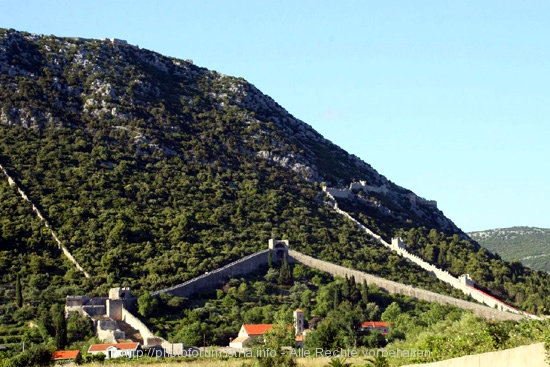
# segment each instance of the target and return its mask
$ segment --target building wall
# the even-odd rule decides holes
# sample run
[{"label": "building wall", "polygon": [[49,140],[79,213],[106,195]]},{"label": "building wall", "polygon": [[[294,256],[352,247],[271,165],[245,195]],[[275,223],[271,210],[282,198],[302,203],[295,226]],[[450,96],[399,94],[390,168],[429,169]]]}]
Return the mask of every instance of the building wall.
[{"label": "building wall", "polygon": [[95,320],[96,334],[97,338],[107,343],[115,343],[119,339],[125,339],[126,337],[125,333],[119,329],[117,322],[114,320],[105,319],[105,320]]},{"label": "building wall", "polygon": [[545,354],[544,343],[539,343],[506,350],[466,356],[437,362],[420,364],[408,365],[403,367],[484,367],[488,366],[511,367],[529,366],[530,367],[545,367],[549,365],[545,362]]},{"label": "building wall", "polygon": [[122,320],[123,314],[123,302],[125,301],[118,299],[108,299],[106,302],[106,312],[107,316],[114,320]]}]

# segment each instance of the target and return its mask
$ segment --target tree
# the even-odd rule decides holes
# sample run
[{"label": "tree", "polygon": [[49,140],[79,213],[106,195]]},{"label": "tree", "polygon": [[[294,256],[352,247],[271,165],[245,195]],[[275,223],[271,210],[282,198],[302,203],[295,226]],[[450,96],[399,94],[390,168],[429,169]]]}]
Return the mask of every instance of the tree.
[{"label": "tree", "polygon": [[382,314],[381,317],[382,321],[390,322],[394,322],[401,313],[402,311],[398,303],[394,302],[392,302],[386,309]]},{"label": "tree", "polygon": [[204,336],[207,331],[202,322],[196,321],[191,323],[187,323],[181,327],[174,337],[175,341],[181,342],[188,346],[198,346],[202,345]]},{"label": "tree", "polygon": [[[287,326],[292,324],[292,318],[285,308],[276,313],[275,318],[275,322],[271,330],[270,330],[264,334],[265,345],[261,346],[263,353],[259,350],[254,353],[256,357],[256,362],[259,367],[296,367],[297,363],[296,358],[289,353],[283,350],[284,347],[293,347],[295,343],[294,338],[294,329]],[[272,350],[276,353],[265,353],[266,350]]]},{"label": "tree", "polygon": [[64,308],[58,304],[54,304],[51,309],[51,313],[54,326],[55,334],[55,344],[57,349],[64,349],[67,344],[67,325],[65,317]]},{"label": "tree", "polygon": [[336,310],[337,310],[341,302],[341,292],[340,287],[337,283],[336,286],[334,290],[333,299],[333,309]]},{"label": "tree", "polygon": [[17,307],[21,308],[23,305],[23,300],[21,282],[20,276],[18,273],[16,276],[16,284],[15,288],[16,298],[16,303]]},{"label": "tree", "polygon": [[150,293],[148,292],[144,292],[138,299],[138,313],[144,317],[148,317],[153,314],[156,309],[158,305],[158,299],[152,297]]},{"label": "tree", "polygon": [[275,269],[273,268],[269,268],[264,278],[267,282],[273,283],[279,276],[279,272]]},{"label": "tree", "polygon": [[273,267],[273,256],[272,251],[270,248],[268,251],[268,256],[267,260],[268,266],[270,269]]},{"label": "tree", "polygon": [[341,286],[341,291],[342,299],[348,299],[350,294],[350,283],[349,279],[347,275],[346,274],[343,282]]},{"label": "tree", "polygon": [[93,325],[92,321],[89,317],[82,315],[77,312],[70,312],[67,322],[67,337],[69,342],[80,341],[90,339],[93,335]]},{"label": "tree", "polygon": [[355,280],[355,277],[352,275],[349,280],[349,296],[348,298],[351,303],[356,304],[361,300],[361,295],[360,290]]},{"label": "tree", "polygon": [[45,366],[49,366],[51,362],[51,356],[54,351],[42,344],[37,345],[32,345],[22,353],[19,354],[9,360],[5,366],[16,367],[26,367]]},{"label": "tree", "polygon": [[292,280],[292,272],[289,264],[288,261],[286,253],[285,252],[283,259],[282,265],[279,274],[279,284],[287,285],[291,284]]},{"label": "tree", "polygon": [[368,297],[368,286],[366,280],[363,280],[362,284],[361,285],[361,298],[365,309],[369,302]]}]

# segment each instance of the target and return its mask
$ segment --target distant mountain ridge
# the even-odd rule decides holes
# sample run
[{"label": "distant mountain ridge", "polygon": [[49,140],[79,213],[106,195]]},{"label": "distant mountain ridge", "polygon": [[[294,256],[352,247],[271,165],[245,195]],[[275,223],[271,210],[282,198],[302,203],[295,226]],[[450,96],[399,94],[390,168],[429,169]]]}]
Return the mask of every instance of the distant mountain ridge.
[{"label": "distant mountain ridge", "polygon": [[533,269],[550,272],[550,229],[542,228],[520,226],[514,227],[471,232],[467,234],[482,246],[494,253],[498,253],[504,260],[511,261],[518,260],[523,264]]}]

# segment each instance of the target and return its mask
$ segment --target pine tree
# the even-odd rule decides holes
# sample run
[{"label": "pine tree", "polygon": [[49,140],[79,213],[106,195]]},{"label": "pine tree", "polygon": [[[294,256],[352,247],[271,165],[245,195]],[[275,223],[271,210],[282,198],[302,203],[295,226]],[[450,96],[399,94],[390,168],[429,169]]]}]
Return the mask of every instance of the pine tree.
[{"label": "pine tree", "polygon": [[16,276],[16,285],[15,289],[16,297],[16,303],[17,307],[21,308],[23,305],[23,300],[21,282],[20,276],[18,273]]}]

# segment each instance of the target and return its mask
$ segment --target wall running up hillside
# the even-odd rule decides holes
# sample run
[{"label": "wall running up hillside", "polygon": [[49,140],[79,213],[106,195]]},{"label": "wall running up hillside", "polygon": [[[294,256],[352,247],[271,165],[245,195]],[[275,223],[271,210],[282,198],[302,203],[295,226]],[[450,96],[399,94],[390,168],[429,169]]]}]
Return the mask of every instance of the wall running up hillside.
[{"label": "wall running up hillside", "polygon": [[[424,269],[442,281],[463,292],[477,301],[502,311],[506,311],[523,315],[533,318],[539,318],[535,316],[516,309],[492,296],[473,287],[467,282],[468,276],[464,275],[462,279],[455,277],[448,272],[440,269],[424,260],[418,256],[407,251],[405,245],[400,238],[393,238],[391,244],[386,241],[380,236],[365,226],[346,212],[338,207],[335,197],[351,199],[351,193],[347,190],[329,189],[323,188],[333,205],[333,207],[336,212],[352,221],[359,229],[373,237],[381,244]],[[340,191],[346,191],[345,195]]]},{"label": "wall running up hillside", "polygon": [[268,249],[266,249],[247,256],[242,258],[223,267],[172,287],[151,293],[154,297],[162,293],[170,293],[176,296],[183,297],[188,297],[196,293],[212,291],[218,288],[226,282],[228,278],[231,278],[251,273],[258,269],[261,266],[267,265],[268,261]]},{"label": "wall running up hillside", "polygon": [[[522,315],[502,311],[482,305],[442,295],[429,291],[402,284],[356,270],[351,269],[314,258],[293,250],[289,250],[289,261],[298,263],[338,276],[353,276],[358,283],[365,280],[370,284],[375,284],[387,292],[402,294],[427,301],[453,305],[463,309],[471,310],[476,314],[489,319],[508,320],[516,320],[523,319]],[[176,286],[150,293],[155,296],[161,293],[170,293],[176,296],[189,297],[197,293],[212,291],[218,288],[230,278],[250,273],[267,264],[268,250],[263,250],[231,263],[223,267],[197,277]]]},{"label": "wall running up hillside", "polygon": [[0,164],[0,169],[7,178],[8,182],[10,186],[15,186],[19,194],[24,200],[28,202],[32,205],[32,209],[36,216],[41,220],[60,249],[67,258],[75,265],[77,269],[83,273],[86,278],[89,278],[90,276],[81,266],[72,255],[68,249],[64,246],[55,233],[50,227],[48,223],[36,206],[33,204],[25,193],[16,183],[13,179],[8,173],[6,169]]},{"label": "wall running up hillside", "polygon": [[354,277],[356,282],[361,282],[365,279],[368,284],[375,284],[379,287],[390,293],[394,293],[401,294],[430,302],[434,302],[456,306],[462,309],[470,310],[478,315],[488,319],[507,320],[519,320],[525,317],[516,313],[505,312],[486,306],[475,303],[462,300],[406,285],[389,280],[356,270],[348,268],[325,261],[319,260],[294,250],[289,251],[290,260],[326,272],[335,276],[348,277]]}]

